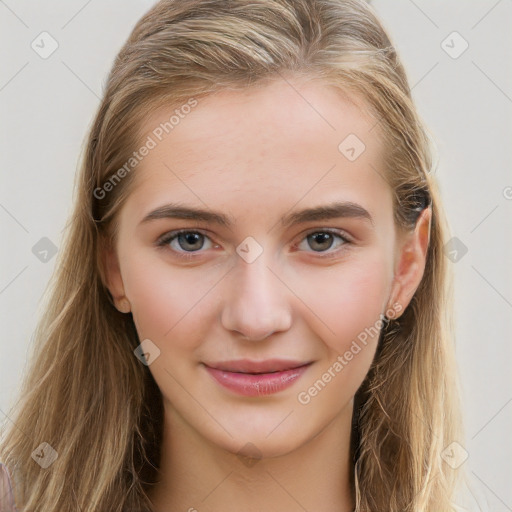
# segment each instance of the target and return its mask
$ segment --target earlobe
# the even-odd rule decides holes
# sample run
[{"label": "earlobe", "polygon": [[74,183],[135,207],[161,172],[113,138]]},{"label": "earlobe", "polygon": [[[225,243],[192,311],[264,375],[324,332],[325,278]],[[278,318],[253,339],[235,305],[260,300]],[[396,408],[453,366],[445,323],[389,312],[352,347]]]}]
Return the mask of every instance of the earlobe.
[{"label": "earlobe", "polygon": [[127,313],[131,312],[131,305],[127,298],[123,297],[124,298],[115,299],[115,305],[118,310],[123,313]]},{"label": "earlobe", "polygon": [[405,310],[420,284],[423,277],[426,264],[427,254],[430,241],[431,216],[432,212],[430,207],[426,207],[421,213],[417,220],[414,231],[406,235],[405,239],[401,246],[394,274],[392,289],[389,302],[390,305],[397,303],[401,305],[401,313]]}]

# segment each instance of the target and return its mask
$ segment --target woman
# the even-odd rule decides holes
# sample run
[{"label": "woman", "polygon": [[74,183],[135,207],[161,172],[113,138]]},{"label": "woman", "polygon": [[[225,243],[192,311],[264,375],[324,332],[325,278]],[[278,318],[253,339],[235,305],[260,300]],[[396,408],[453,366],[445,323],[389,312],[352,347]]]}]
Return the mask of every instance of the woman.
[{"label": "woman", "polygon": [[405,72],[385,31],[368,5],[361,0],[161,0],[139,21],[115,62],[87,142],[73,213],[56,272],[47,311],[38,328],[35,355],[0,453],[13,478],[13,491],[4,477],[8,507],[37,511],[149,511],[314,510],[346,512],[440,512],[458,510],[453,498],[463,465],[455,461],[463,445],[450,318],[449,282],[442,247],[447,232],[432,169],[430,141],[414,106]]}]

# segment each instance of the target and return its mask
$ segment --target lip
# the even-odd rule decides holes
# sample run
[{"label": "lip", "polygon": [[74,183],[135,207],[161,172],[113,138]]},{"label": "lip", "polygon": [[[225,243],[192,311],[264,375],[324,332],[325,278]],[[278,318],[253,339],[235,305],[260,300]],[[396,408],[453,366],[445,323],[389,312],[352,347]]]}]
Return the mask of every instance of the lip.
[{"label": "lip", "polygon": [[249,396],[263,396],[273,394],[292,386],[306,371],[312,362],[306,362],[277,359],[259,361],[241,360],[204,364],[207,371],[220,385],[240,395]]}]

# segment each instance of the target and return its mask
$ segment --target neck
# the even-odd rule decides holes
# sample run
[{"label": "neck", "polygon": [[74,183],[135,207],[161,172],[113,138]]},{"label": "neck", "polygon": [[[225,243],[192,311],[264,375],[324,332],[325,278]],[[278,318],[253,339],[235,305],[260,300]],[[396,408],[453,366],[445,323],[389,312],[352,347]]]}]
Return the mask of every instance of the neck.
[{"label": "neck", "polygon": [[233,512],[242,510],[253,512],[261,510],[272,511],[289,511],[320,510],[324,512],[353,512],[355,505],[350,479],[353,468],[350,456],[350,440],[352,409],[348,407],[312,439],[289,453],[275,457],[265,458],[250,458],[251,451],[248,447],[249,457],[243,457],[215,445],[203,437],[181,418],[170,405],[166,403],[165,420],[158,482],[149,494],[155,512],[212,512],[216,511]]}]

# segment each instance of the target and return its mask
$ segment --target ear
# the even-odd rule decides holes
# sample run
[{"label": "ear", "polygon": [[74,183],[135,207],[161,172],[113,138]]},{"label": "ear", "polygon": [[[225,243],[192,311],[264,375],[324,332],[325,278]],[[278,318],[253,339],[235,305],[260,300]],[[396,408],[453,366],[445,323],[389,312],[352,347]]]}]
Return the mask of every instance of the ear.
[{"label": "ear", "polygon": [[113,299],[115,307],[120,311],[127,314],[131,309],[131,305],[126,297],[118,258],[115,248],[110,245],[104,249],[102,256],[103,273],[106,285]]},{"label": "ear", "polygon": [[430,232],[432,211],[430,207],[425,208],[417,219],[415,229],[411,232],[404,235],[401,241],[399,251],[395,263],[394,276],[390,298],[389,305],[396,303],[400,304],[402,312],[406,309],[419,285],[423,277],[425,268],[427,255],[430,239]]}]

